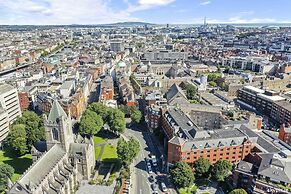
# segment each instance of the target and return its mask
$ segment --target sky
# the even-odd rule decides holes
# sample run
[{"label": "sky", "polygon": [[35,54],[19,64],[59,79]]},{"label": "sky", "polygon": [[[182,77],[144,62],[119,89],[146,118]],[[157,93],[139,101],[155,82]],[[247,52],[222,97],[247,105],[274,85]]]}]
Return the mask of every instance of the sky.
[{"label": "sky", "polygon": [[158,24],[196,24],[203,23],[204,17],[208,18],[206,23],[291,23],[291,14],[290,10],[291,4],[291,0],[0,0],[0,25],[25,25],[29,24],[36,25],[71,24],[103,24],[119,22],[133,21],[146,22]]}]

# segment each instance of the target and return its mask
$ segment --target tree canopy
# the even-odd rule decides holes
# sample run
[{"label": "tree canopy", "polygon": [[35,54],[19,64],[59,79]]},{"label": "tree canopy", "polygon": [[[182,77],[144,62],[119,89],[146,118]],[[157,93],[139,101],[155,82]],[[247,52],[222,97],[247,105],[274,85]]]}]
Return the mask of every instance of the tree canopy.
[{"label": "tree canopy", "polygon": [[231,194],[247,194],[247,192],[243,189],[235,189],[230,192],[228,193]]},{"label": "tree canopy", "polygon": [[218,181],[224,181],[227,176],[228,176],[230,171],[231,171],[232,167],[232,164],[227,160],[219,160],[213,165],[212,172],[212,176]]},{"label": "tree canopy", "polygon": [[108,112],[108,124],[111,130],[116,133],[123,133],[126,127],[125,115],[124,114],[121,110],[117,109],[110,108]]},{"label": "tree canopy", "polygon": [[194,162],[195,174],[196,175],[199,177],[204,176],[208,173],[211,166],[211,164],[209,160],[203,157],[200,157],[199,159]]},{"label": "tree canopy", "polygon": [[101,116],[95,113],[95,112],[88,109],[84,112],[84,113],[81,119],[80,124],[79,132],[82,134],[86,134],[93,135],[98,133],[102,127],[104,123],[103,124],[103,120]]},{"label": "tree canopy", "polygon": [[212,81],[211,80],[208,84],[212,87],[217,87],[217,86],[216,82]]},{"label": "tree canopy", "polygon": [[35,113],[31,111],[24,111],[21,117],[18,117],[13,124],[13,125],[22,124],[25,126],[26,136],[26,138],[28,149],[30,149],[32,145],[36,142],[40,140],[45,140],[45,131],[42,119]]},{"label": "tree canopy", "polygon": [[189,187],[190,186],[194,184],[195,178],[191,168],[187,163],[183,162],[177,162],[171,170],[170,172],[171,178],[172,179],[174,184],[179,188]]},{"label": "tree canopy", "polygon": [[129,141],[125,141],[123,138],[119,139],[117,146],[117,153],[119,158],[123,163],[126,166],[130,165],[130,164],[137,155],[139,153],[140,149],[140,145],[138,141],[135,138],[131,137],[130,137]]},{"label": "tree canopy", "polygon": [[9,132],[7,139],[8,145],[14,150],[17,155],[23,155],[27,153],[28,149],[26,137],[27,136],[25,128],[25,125],[21,124],[15,124],[17,125],[13,125]]},{"label": "tree canopy", "polygon": [[2,192],[6,190],[8,182],[8,178],[9,180],[12,176],[14,172],[14,168],[7,164],[0,164],[0,192]]},{"label": "tree canopy", "polygon": [[[93,104],[89,105],[87,110],[88,110],[95,113],[101,117],[103,121],[102,124],[107,123],[112,131],[116,133],[123,133],[126,127],[125,115],[120,109],[110,108],[109,108],[104,105],[100,103],[91,103]],[[91,121],[92,123],[92,119],[84,118],[85,123],[89,123]],[[97,125],[101,124],[101,121],[98,117]],[[93,115],[94,119],[96,116],[95,114],[94,116],[91,112],[90,115]],[[81,124],[80,122],[80,128],[81,126],[82,122]],[[82,119],[84,117],[83,115]],[[91,123],[90,126],[92,125]]]},{"label": "tree canopy", "polygon": [[217,82],[220,77],[221,79],[222,75],[219,73],[211,73],[213,74],[208,74],[207,79],[208,82],[215,81],[213,82]]},{"label": "tree canopy", "polygon": [[130,109],[131,109],[130,114],[131,119],[133,123],[140,123],[142,116],[141,110],[140,112],[136,106],[132,106]]},{"label": "tree canopy", "polygon": [[197,89],[194,85],[190,84],[186,84],[186,88],[185,86],[186,90],[186,95],[189,100],[193,100],[197,98]]},{"label": "tree canopy", "polygon": [[104,121],[108,120],[107,119],[108,113],[108,109],[110,109],[101,103],[92,103],[92,104],[88,106],[88,109],[95,112],[97,114],[101,116]]}]

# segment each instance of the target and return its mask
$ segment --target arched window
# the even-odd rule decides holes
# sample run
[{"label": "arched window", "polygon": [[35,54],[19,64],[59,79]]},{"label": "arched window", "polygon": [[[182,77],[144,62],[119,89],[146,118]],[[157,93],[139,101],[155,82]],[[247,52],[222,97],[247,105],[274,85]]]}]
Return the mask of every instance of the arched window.
[{"label": "arched window", "polygon": [[58,129],[54,128],[53,128],[52,132],[53,138],[53,140],[55,140],[59,141],[59,133]]}]

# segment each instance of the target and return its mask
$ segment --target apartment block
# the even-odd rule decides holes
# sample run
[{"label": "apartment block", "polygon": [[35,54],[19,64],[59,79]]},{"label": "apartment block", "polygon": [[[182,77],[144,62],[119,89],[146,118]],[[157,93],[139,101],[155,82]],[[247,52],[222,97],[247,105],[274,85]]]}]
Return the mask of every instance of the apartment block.
[{"label": "apartment block", "polygon": [[7,84],[4,84],[0,85],[0,92],[1,90],[0,97],[0,106],[1,104],[0,113],[0,142],[4,140],[8,134],[9,130],[9,124],[11,124],[17,117],[21,115],[21,111],[19,101],[17,89]]},{"label": "apartment block", "polygon": [[279,102],[274,102],[273,105],[270,116],[270,118],[277,122],[277,123],[281,125],[284,124],[289,124],[291,120],[291,103],[287,101],[277,101]]},{"label": "apartment block", "polygon": [[233,127],[229,127],[213,130],[206,130],[199,127],[184,113],[180,110],[175,108],[166,111],[163,115],[162,120],[162,127],[168,138],[168,162],[172,164],[179,161],[183,161],[192,164],[201,157],[207,158],[212,163],[214,163],[221,159],[227,160],[233,163],[237,163],[246,157],[251,151],[254,146],[254,140],[250,138],[243,132],[239,129]]},{"label": "apartment block", "polygon": [[241,89],[239,89],[237,95],[238,101],[241,105],[246,107],[257,111],[263,113],[263,114],[268,116],[271,114],[272,106],[274,102],[283,101],[284,99],[283,97],[279,96],[279,93],[272,91],[267,91],[251,86],[245,86]]}]

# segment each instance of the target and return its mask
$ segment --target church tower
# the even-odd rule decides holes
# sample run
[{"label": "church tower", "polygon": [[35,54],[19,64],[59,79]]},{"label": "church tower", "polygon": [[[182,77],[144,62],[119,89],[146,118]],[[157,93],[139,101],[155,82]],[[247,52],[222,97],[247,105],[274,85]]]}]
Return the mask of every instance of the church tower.
[{"label": "church tower", "polygon": [[57,100],[54,100],[53,104],[48,117],[44,116],[44,123],[46,136],[47,150],[51,149],[55,144],[59,144],[67,153],[69,149],[70,144],[74,142],[74,137],[72,129],[72,122],[70,116],[71,115],[67,115]]}]

